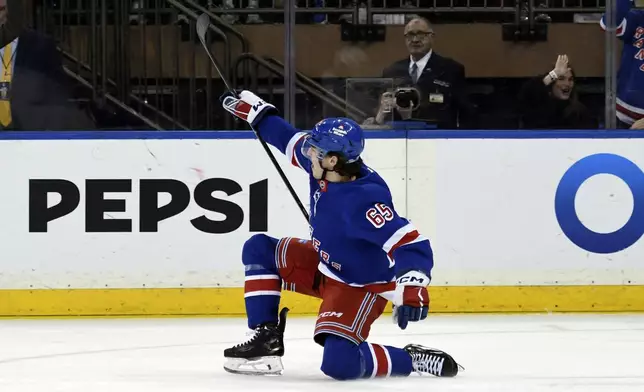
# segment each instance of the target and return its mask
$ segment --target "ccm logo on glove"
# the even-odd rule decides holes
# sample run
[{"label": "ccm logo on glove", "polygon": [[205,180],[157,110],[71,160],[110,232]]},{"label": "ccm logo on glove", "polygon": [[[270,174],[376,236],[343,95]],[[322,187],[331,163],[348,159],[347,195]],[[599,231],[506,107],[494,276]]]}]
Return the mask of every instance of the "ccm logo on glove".
[{"label": "ccm logo on glove", "polygon": [[427,277],[423,276],[413,276],[405,275],[397,280],[397,284],[402,284],[403,285],[407,284],[412,285],[425,285],[429,284],[429,280]]},{"label": "ccm logo on glove", "polygon": [[401,329],[406,329],[408,323],[423,320],[427,317],[429,306],[429,295],[426,286],[430,283],[430,278],[420,271],[411,271],[396,279],[396,287],[393,300],[394,306],[393,316],[394,322],[398,324]]}]

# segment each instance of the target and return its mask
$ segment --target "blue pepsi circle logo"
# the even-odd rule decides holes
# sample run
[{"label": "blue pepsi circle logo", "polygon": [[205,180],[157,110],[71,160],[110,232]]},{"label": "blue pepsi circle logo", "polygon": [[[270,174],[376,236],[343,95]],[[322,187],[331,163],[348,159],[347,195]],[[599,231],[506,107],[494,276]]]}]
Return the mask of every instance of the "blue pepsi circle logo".
[{"label": "blue pepsi circle logo", "polygon": [[[565,235],[575,244],[581,248],[593,253],[606,254],[622,251],[636,243],[644,234],[644,172],[633,162],[621,156],[613,154],[602,153],[586,157],[573,164],[562,177],[558,186],[555,197],[555,211],[558,222]],[[588,179],[599,174],[608,174],[616,176],[626,183],[632,193],[633,199],[633,211],[628,221],[619,229],[610,233],[597,233],[585,227],[578,217],[575,207],[575,197],[582,184]]]}]

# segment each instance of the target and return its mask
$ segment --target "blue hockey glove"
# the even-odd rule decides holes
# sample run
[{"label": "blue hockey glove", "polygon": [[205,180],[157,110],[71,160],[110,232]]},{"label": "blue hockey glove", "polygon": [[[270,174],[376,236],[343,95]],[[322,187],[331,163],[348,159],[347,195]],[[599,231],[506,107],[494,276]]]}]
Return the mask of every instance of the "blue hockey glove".
[{"label": "blue hockey glove", "polygon": [[271,112],[277,112],[275,106],[262,100],[262,99],[250,91],[244,90],[237,95],[236,95],[231,92],[224,93],[220,98],[223,108],[238,118],[247,122],[252,126],[255,126],[262,118],[262,117]]},{"label": "blue hockey glove", "polygon": [[418,271],[410,271],[397,279],[393,302],[394,306],[393,311],[393,318],[400,328],[404,330],[410,321],[419,321],[427,318],[429,307],[429,295],[426,287],[431,280],[423,273]]}]

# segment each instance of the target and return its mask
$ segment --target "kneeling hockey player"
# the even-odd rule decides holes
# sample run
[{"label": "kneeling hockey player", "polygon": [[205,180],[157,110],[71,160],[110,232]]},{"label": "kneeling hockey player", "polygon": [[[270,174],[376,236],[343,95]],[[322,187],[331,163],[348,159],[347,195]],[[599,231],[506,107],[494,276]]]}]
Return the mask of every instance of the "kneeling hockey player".
[{"label": "kneeling hockey player", "polygon": [[410,222],[396,214],[388,186],[378,174],[363,163],[361,157],[364,147],[363,131],[356,122],[343,118],[322,119],[310,132],[300,132],[276,114],[276,108],[249,91],[242,91],[238,97],[226,93],[221,98],[224,108],[237,117],[250,123],[260,134],[264,140],[284,153],[292,164],[306,171],[310,178],[310,221],[311,239],[275,238],[261,234],[254,235],[244,244],[241,257],[245,268],[245,302],[249,328],[254,330],[254,336],[248,341],[225,350],[225,370],[236,373],[280,374],[283,369],[281,358],[284,354],[283,338],[287,308],[278,313],[282,288],[322,299],[313,339],[324,348],[321,369],[327,375],[338,380],[394,376],[408,376],[412,371],[444,377],[454,377],[460,368],[451,356],[442,351],[412,344],[399,348],[366,342],[371,325],[383,312],[389,299],[394,305],[394,318],[401,329],[405,329],[409,321],[418,321],[427,318],[429,302],[427,287],[430,281],[433,258],[429,240],[418,233]]}]

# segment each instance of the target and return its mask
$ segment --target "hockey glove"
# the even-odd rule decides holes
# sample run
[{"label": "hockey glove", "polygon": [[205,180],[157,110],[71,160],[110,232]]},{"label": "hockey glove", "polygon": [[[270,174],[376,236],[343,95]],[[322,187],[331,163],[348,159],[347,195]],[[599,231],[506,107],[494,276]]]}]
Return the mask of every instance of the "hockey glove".
[{"label": "hockey glove", "polygon": [[220,100],[224,109],[238,118],[247,122],[252,126],[254,126],[266,115],[271,112],[277,113],[275,106],[262,100],[260,97],[249,91],[243,90],[236,96],[231,92],[227,92],[220,97]]},{"label": "hockey glove", "polygon": [[394,306],[393,311],[393,317],[394,321],[402,330],[406,329],[409,321],[419,321],[427,318],[429,307],[429,295],[426,287],[431,280],[423,273],[418,271],[410,271],[405,274],[396,280],[396,288],[394,294],[393,302]]}]

